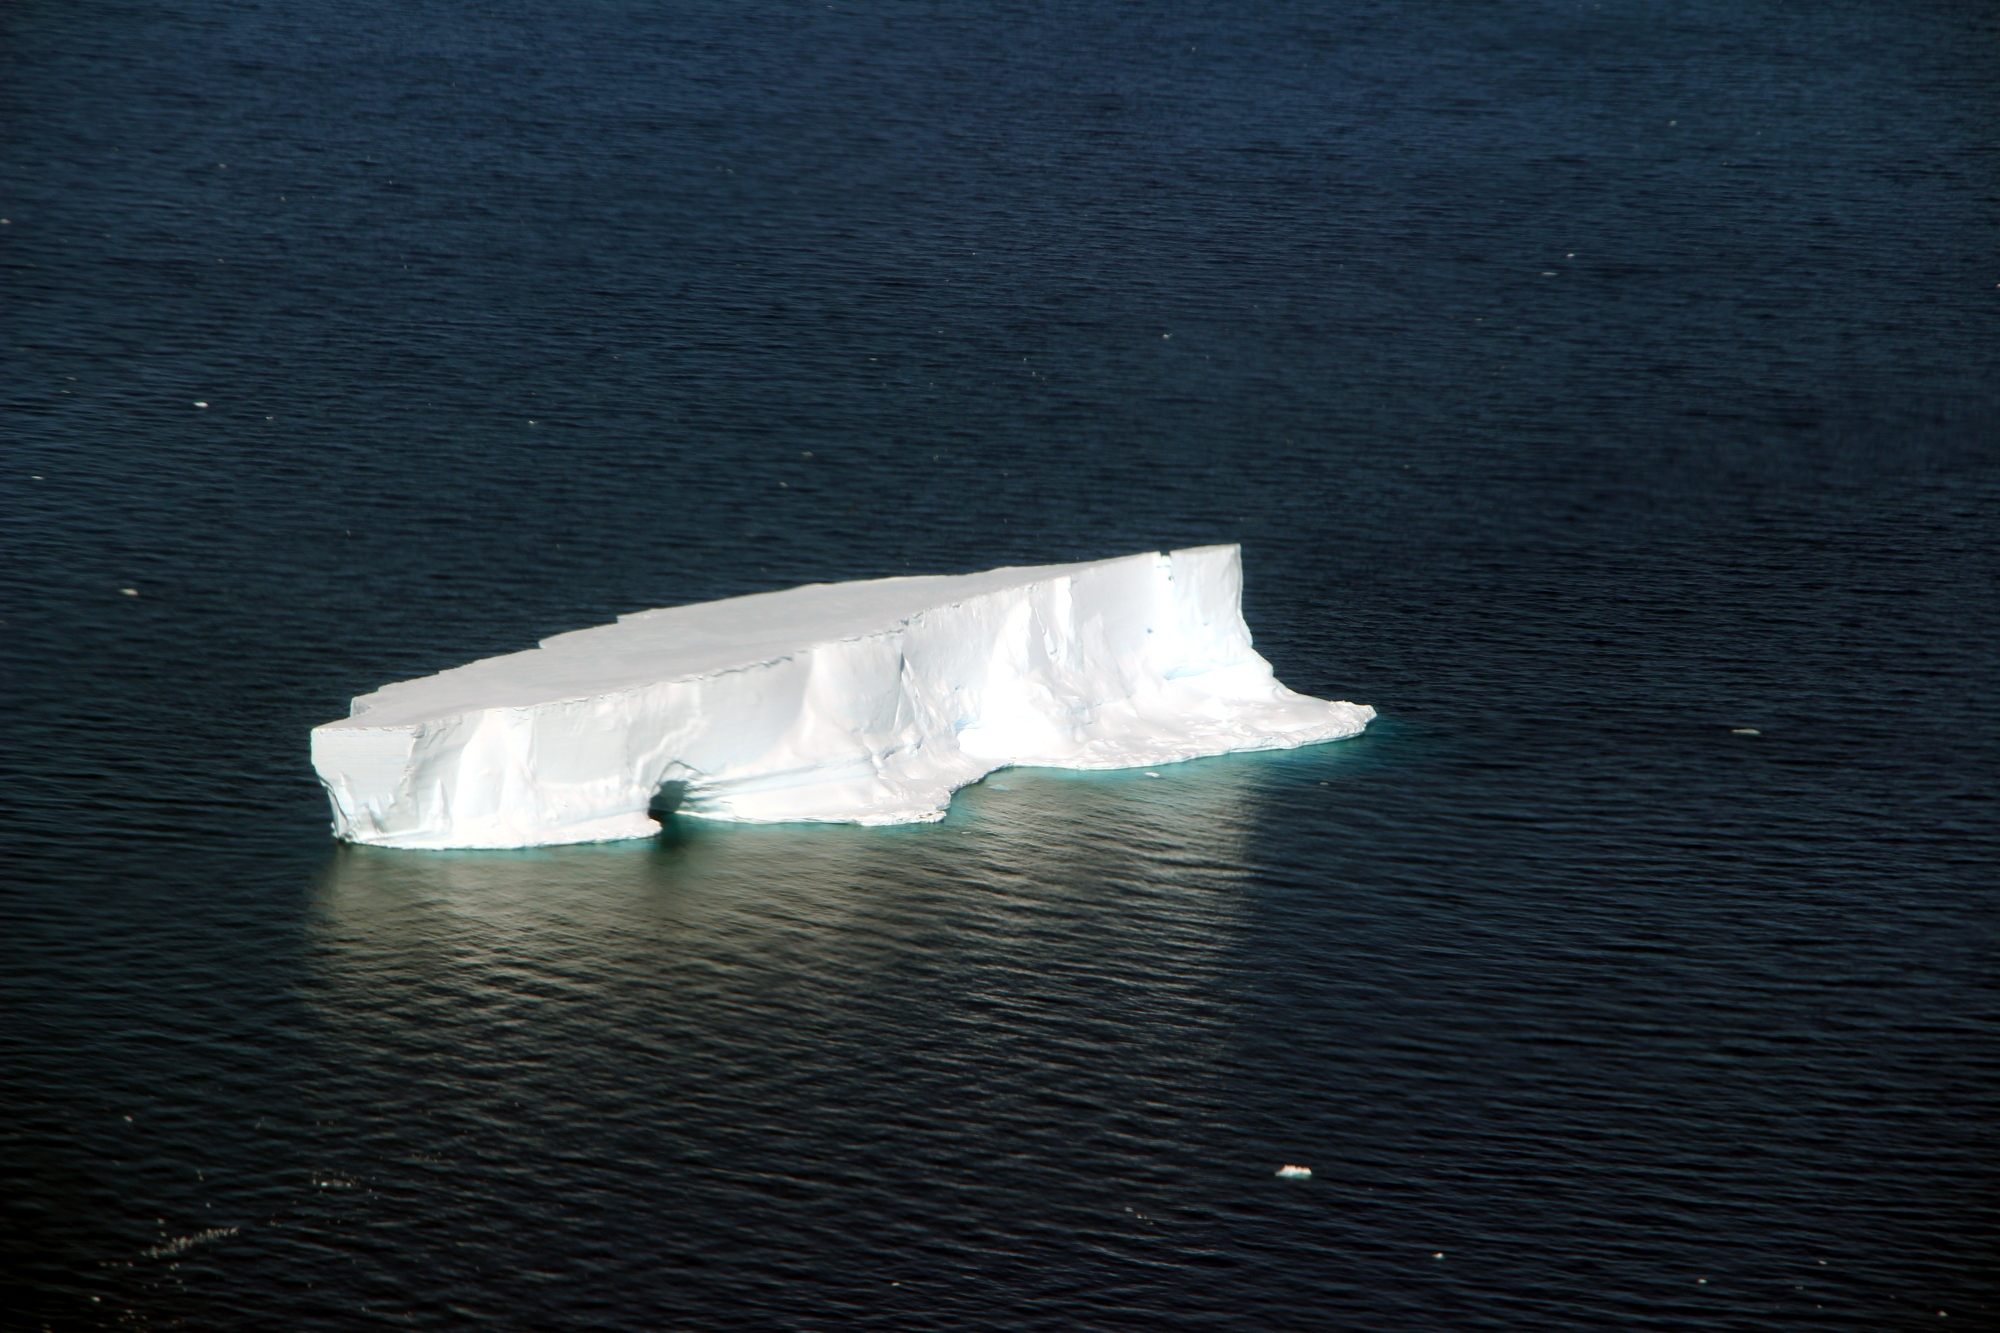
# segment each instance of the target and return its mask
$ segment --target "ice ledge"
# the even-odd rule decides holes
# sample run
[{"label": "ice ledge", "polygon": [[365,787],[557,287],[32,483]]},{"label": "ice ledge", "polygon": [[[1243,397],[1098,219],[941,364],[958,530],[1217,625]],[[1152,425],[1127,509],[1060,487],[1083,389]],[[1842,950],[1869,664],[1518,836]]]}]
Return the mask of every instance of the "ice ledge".
[{"label": "ice ledge", "polygon": [[355,842],[409,848],[512,847],[650,836],[659,828],[652,811],[740,821],[918,822],[941,819],[953,791],[1005,766],[1119,769],[1236,751],[1286,748],[1357,735],[1375,714],[1369,706],[1318,700],[1286,690],[1254,649],[1240,610],[1241,564],[1237,546],[1212,546],[1079,564],[1001,569],[979,574],[827,584],[623,616],[615,624],[554,636],[535,648],[393,685],[354,700],[351,717],[314,728],[312,760],[332,803],[335,836]]}]

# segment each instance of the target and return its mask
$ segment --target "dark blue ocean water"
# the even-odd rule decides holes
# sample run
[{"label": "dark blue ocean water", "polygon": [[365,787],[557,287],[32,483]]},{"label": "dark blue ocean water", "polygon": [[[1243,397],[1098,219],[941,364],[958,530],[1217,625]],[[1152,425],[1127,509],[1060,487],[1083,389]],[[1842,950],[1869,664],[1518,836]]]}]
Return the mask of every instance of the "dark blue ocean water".
[{"label": "dark blue ocean water", "polygon": [[[18,3],[0,14],[0,1325],[12,1328],[1397,1329],[2000,1327],[2000,679],[2000,14],[1978,2],[1014,5]],[[506,854],[396,855],[333,845],[305,740],[356,693],[635,609],[820,580],[1072,559],[1241,539],[1250,625],[1288,684],[1382,710],[1358,742],[1118,776],[1009,772],[965,793],[944,825],[893,830],[675,827],[653,842]]]}]

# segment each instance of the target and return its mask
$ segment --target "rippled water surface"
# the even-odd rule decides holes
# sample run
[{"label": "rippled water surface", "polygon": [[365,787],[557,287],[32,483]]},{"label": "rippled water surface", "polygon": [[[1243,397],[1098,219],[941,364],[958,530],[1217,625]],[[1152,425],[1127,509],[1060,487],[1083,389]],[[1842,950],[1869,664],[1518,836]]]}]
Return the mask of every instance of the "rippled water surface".
[{"label": "rippled water surface", "polygon": [[[0,36],[0,1326],[42,1328],[1881,1328],[2000,1327],[2000,917],[1994,813],[2000,397],[2000,29],[1981,4],[1047,5],[296,5],[139,0],[112,6],[11,5]],[[1003,773],[964,793],[943,825],[904,829],[668,827],[657,841],[512,853],[398,854],[332,844],[305,737],[357,693],[636,609],[821,580],[1076,559],[1228,539],[1245,543],[1248,620],[1288,684],[1382,710],[1358,741],[1120,774]]]}]

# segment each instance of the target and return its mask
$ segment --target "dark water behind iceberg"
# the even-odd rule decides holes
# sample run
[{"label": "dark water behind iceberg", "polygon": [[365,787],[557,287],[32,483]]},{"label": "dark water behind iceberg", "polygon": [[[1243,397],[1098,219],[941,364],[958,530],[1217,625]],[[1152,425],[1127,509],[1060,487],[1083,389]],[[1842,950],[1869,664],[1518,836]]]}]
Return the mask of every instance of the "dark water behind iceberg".
[{"label": "dark water behind iceberg", "polygon": [[[1979,6],[1346,5],[1305,15],[1232,6],[921,8],[227,6],[184,0],[0,17],[0,463],[0,1305],[7,1328],[1772,1328],[1978,1327],[2000,1322],[2000,945],[1995,898],[1995,697],[2000,45]],[[676,827],[656,842],[504,854],[395,855],[332,846],[304,737],[361,691],[635,609],[817,580],[1073,559],[1215,540],[1245,541],[1250,625],[1289,685],[1383,710],[1358,742],[1110,776],[1010,772],[966,793],[943,826],[887,830]]]}]

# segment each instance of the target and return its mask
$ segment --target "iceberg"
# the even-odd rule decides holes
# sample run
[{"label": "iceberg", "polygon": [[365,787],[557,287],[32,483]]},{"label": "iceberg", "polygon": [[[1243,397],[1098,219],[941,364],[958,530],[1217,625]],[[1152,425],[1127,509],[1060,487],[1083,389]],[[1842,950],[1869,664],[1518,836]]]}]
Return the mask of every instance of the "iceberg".
[{"label": "iceberg", "polygon": [[1220,753],[1295,747],[1357,735],[1375,715],[1369,706],[1304,697],[1282,686],[1254,647],[1240,610],[1241,550],[1225,544],[1082,563],[825,584],[621,615],[615,623],[557,635],[532,648],[391,685],[353,699],[349,716],[312,730],[312,762],[331,800],[335,836],[352,842],[402,848],[504,848],[653,836],[668,813],[719,820],[888,824],[940,820],[954,791],[1006,766],[1102,769],[1151,766]]}]

